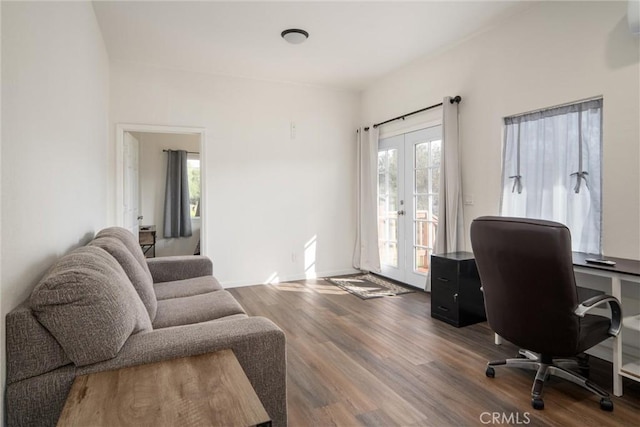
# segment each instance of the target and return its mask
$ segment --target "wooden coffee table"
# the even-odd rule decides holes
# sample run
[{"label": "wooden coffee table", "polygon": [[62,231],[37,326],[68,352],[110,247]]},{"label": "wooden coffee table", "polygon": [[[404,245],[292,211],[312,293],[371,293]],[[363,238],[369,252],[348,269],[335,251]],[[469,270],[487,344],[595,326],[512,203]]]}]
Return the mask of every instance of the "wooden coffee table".
[{"label": "wooden coffee table", "polygon": [[205,426],[271,426],[271,421],[234,354],[230,349],[217,352],[85,375],[76,377],[57,426]]}]

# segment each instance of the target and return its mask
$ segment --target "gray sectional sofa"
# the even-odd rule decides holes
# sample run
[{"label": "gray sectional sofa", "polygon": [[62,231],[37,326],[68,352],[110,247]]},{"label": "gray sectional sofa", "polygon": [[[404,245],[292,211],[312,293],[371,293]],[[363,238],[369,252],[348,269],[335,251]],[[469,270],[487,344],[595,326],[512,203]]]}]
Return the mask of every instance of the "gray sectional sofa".
[{"label": "gray sectional sofa", "polygon": [[35,288],[30,298],[6,316],[7,372],[6,405],[8,426],[38,426],[55,425],[75,377],[80,375],[226,349],[232,349],[271,418],[274,426],[285,426],[287,422],[286,403],[286,361],[284,333],[268,319],[248,316],[229,292],[225,291],[213,276],[211,260],[202,256],[145,258],[134,235],[122,228],[112,227],[102,231],[86,246],[77,249],[59,259]]}]

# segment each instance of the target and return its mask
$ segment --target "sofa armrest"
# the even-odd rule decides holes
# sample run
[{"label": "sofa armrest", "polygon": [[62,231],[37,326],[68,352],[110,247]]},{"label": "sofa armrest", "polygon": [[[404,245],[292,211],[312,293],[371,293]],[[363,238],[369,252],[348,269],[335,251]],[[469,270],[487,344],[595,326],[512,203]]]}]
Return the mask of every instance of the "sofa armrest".
[{"label": "sofa armrest", "polygon": [[154,283],[166,282],[212,275],[213,271],[211,260],[207,256],[191,255],[187,256],[171,256],[146,259]]},{"label": "sofa armrest", "polygon": [[286,410],[286,353],[284,332],[270,320],[258,316],[240,319],[220,320],[190,325],[166,328],[135,334],[128,339],[118,355],[114,359],[78,368],[77,374],[81,375],[183,357],[202,354],[227,349],[232,350],[273,422],[273,426],[286,426],[287,421]]}]

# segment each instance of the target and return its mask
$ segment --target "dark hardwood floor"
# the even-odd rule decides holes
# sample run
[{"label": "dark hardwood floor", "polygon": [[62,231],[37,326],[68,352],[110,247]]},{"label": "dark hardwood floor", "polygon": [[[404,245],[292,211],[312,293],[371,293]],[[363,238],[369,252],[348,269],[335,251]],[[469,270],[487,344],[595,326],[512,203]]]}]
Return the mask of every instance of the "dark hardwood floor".
[{"label": "dark hardwood floor", "polygon": [[[600,410],[597,397],[575,385],[559,379],[552,379],[545,388],[545,409],[537,412],[530,407],[530,392],[535,372],[497,367],[495,380],[485,377],[485,365],[488,360],[515,356],[517,348],[507,343],[501,346],[493,345],[493,334],[486,322],[458,329],[430,317],[430,294],[421,292],[364,301],[322,280],[295,282],[230,289],[249,314],[270,318],[286,332],[288,348],[288,410],[290,426],[396,426],[479,426],[488,424],[546,426],[640,426],[640,383],[624,379],[624,397],[612,398],[615,406],[613,414]],[[591,380],[612,392],[612,364],[591,357]]]}]

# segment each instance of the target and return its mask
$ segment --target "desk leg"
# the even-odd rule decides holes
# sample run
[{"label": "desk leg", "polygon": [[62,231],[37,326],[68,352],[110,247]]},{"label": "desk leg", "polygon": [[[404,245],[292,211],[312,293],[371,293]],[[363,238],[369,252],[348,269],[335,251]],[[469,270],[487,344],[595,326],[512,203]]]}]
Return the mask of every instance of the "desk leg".
[{"label": "desk leg", "polygon": [[[622,378],[620,371],[622,364],[622,330],[619,335],[613,338],[613,394],[616,396],[622,396],[623,393]],[[616,275],[612,275],[611,279],[612,291],[612,295],[621,301],[622,300],[621,283],[620,277]]]},{"label": "desk leg", "polygon": [[501,337],[496,333],[494,333],[494,341],[495,345],[501,345],[503,341]]}]

